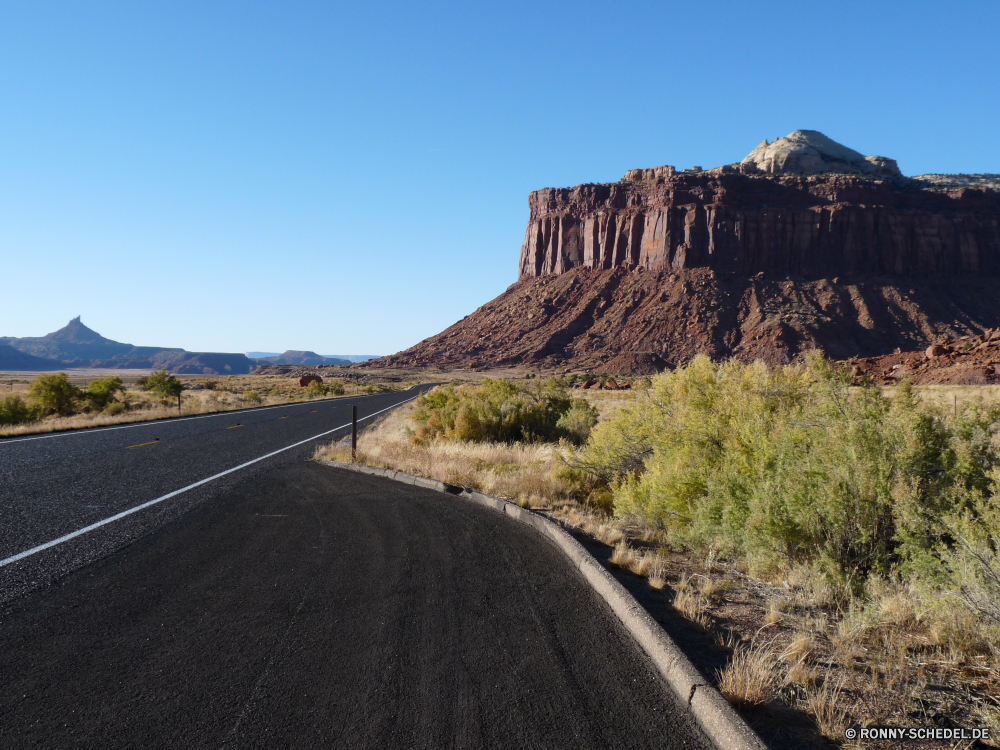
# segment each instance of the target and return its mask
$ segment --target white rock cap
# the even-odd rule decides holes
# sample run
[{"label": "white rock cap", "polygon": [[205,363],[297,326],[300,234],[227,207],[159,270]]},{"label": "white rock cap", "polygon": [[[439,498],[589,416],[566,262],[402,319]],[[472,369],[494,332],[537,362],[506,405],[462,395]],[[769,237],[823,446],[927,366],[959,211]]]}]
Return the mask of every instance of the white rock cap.
[{"label": "white rock cap", "polygon": [[865,156],[834,141],[818,131],[808,130],[797,130],[783,138],[778,138],[771,144],[766,139],[743,160],[744,165],[752,164],[758,169],[769,174],[814,174],[825,173],[868,174],[885,177],[902,176],[895,160],[879,156]]}]

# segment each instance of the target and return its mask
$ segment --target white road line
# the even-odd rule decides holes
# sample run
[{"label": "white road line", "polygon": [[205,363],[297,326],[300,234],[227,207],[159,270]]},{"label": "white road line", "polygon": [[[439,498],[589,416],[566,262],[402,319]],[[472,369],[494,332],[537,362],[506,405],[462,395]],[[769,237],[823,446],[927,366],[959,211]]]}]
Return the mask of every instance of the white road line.
[{"label": "white road line", "polygon": [[[0,446],[11,443],[28,441],[91,434],[99,432],[176,423],[183,421],[228,416],[235,414],[259,412],[266,410],[282,408],[291,408],[316,403],[334,401],[341,401],[345,399],[324,399],[320,401],[293,404],[284,404],[267,407],[258,407],[247,409],[240,409],[190,417],[168,418],[138,422],[121,426],[100,428],[82,428],[51,434],[22,438],[0,438]],[[358,396],[358,398],[369,398],[372,396]]]},{"label": "white road line", "polygon": [[[72,532],[51,541],[19,553],[0,561],[0,568],[58,545],[173,497],[269,458],[342,429],[351,427],[351,422],[295,443],[169,493]],[[415,396],[357,420],[360,422],[413,400],[418,397]]]}]

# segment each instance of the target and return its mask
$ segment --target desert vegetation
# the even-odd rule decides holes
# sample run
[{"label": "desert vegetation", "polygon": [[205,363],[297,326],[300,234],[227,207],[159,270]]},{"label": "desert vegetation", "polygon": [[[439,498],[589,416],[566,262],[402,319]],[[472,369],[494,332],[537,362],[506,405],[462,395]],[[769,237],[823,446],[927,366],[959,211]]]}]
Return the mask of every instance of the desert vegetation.
[{"label": "desert vegetation", "polygon": [[0,437],[217,412],[341,396],[362,395],[406,388],[413,384],[374,379],[362,383],[330,379],[300,387],[298,378],[275,376],[177,376],[162,370],[147,375],[124,377],[113,375],[83,380],[80,373],[42,373],[30,380],[4,380],[11,389],[6,393],[0,392]]},{"label": "desert vegetation", "polygon": [[[707,656],[700,664],[733,703],[754,714],[781,706],[808,718],[803,734],[842,742],[847,725],[886,724],[989,727],[1000,738],[1000,410],[988,399],[924,397],[905,382],[887,391],[876,385],[851,386],[851,374],[817,356],[804,365],[774,368],[697,358],[687,366],[657,376],[631,393],[583,393],[574,400],[564,381],[494,382],[436,390],[361,435],[358,460],[475,488],[535,507],[608,546],[609,564],[647,579],[651,596],[662,596],[680,622],[714,651],[728,655],[718,664]],[[559,426],[575,402],[585,401],[588,427],[573,436]],[[318,458],[350,459],[342,444],[319,450]]]}]

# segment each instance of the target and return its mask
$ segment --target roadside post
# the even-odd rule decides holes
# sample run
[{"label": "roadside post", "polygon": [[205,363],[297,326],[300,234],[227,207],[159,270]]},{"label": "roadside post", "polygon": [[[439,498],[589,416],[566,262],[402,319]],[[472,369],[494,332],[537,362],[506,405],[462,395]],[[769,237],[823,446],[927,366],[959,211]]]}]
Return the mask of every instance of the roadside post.
[{"label": "roadside post", "polygon": [[357,406],[352,404],[352,437],[351,441],[352,451],[351,457],[352,463],[356,462],[357,436]]}]

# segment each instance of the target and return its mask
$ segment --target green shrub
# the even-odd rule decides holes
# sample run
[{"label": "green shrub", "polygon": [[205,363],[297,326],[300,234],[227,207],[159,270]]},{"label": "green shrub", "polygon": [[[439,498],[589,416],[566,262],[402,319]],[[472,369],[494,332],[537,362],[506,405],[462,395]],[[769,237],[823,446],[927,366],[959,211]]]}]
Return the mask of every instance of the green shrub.
[{"label": "green shrub", "polygon": [[951,423],[922,409],[906,383],[896,387],[890,400],[874,383],[852,389],[850,376],[817,356],[804,366],[771,369],[762,364],[714,363],[701,356],[686,367],[653,378],[648,395],[597,426],[581,457],[580,467],[613,491],[616,514],[635,514],[670,532],[675,540],[696,550],[713,548],[744,557],[760,567],[801,562],[817,566],[846,593],[859,593],[870,575],[883,575],[896,568],[906,571],[931,570],[940,558],[934,551],[949,535],[938,519],[967,507],[970,493],[985,493],[996,457],[987,428],[998,417],[995,411],[968,412]]},{"label": "green shrub", "polygon": [[83,392],[82,396],[93,411],[100,411],[104,410],[111,404],[117,401],[115,394],[124,390],[123,384],[121,379],[117,377],[111,377],[91,382],[86,391]]},{"label": "green shrub", "polygon": [[[439,438],[480,442],[537,442],[578,437],[588,416],[578,404],[572,418],[560,425],[560,420],[575,406],[562,379],[553,378],[546,380],[537,380],[530,384],[521,384],[508,380],[488,379],[478,386],[437,388],[419,397],[414,418],[418,423],[417,440]],[[571,433],[570,425],[578,431]]]},{"label": "green shrub", "polygon": [[994,469],[988,493],[973,491],[962,509],[949,514],[942,519],[942,528],[946,531],[936,551],[946,578],[948,588],[956,593],[961,602],[984,622],[1000,631],[1000,471]]},{"label": "green shrub", "polygon": [[327,391],[330,395],[339,396],[344,395],[345,391],[345,387],[342,381],[332,380],[334,381],[329,381]]},{"label": "green shrub", "polygon": [[175,376],[163,369],[152,373],[147,380],[146,386],[148,390],[164,399],[169,399],[178,398],[182,392],[184,387],[182,382]]},{"label": "green shrub", "polygon": [[255,406],[262,403],[262,398],[256,390],[251,390],[249,391],[245,391],[242,395],[242,400],[249,405]]},{"label": "green shrub", "polygon": [[598,412],[585,399],[573,399],[569,408],[558,420],[556,425],[574,444],[579,445],[585,443],[589,437],[593,428],[598,423]]},{"label": "green shrub", "polygon": [[57,414],[61,416],[68,416],[75,413],[78,400],[82,392],[70,382],[65,372],[57,374],[41,374],[32,382],[29,388],[29,395],[31,399],[43,415],[52,414]]},{"label": "green shrub", "polygon": [[33,422],[38,420],[41,416],[40,410],[28,404],[18,395],[10,395],[0,400],[0,424],[5,425],[15,425]]},{"label": "green shrub", "polygon": [[306,388],[306,394],[311,397],[318,397],[326,395],[327,389],[320,381],[315,380],[310,382]]},{"label": "green shrub", "polygon": [[124,413],[128,410],[127,404],[119,401],[114,401],[106,406],[104,413],[110,416],[115,416]]}]

